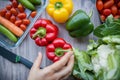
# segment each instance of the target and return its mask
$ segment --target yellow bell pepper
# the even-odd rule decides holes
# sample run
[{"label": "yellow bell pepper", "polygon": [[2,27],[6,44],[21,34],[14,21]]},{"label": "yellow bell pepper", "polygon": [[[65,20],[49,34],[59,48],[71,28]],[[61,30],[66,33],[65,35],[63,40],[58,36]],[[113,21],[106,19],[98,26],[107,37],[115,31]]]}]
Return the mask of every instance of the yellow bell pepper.
[{"label": "yellow bell pepper", "polygon": [[59,23],[65,23],[68,19],[70,15],[72,12],[73,8],[73,4],[72,0],[49,0],[49,3],[47,7],[46,6],[46,10],[51,17],[53,17],[54,20]]}]

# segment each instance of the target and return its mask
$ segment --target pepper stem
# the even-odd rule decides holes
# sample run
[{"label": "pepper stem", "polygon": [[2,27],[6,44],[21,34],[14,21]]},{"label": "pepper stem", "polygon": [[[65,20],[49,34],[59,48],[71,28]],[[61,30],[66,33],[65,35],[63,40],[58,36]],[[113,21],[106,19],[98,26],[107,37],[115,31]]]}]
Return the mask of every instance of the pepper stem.
[{"label": "pepper stem", "polygon": [[62,2],[56,2],[55,4],[55,8],[58,9],[62,8],[63,6]]},{"label": "pepper stem", "polygon": [[32,38],[34,39],[35,38],[38,36],[41,38],[45,37],[46,35],[46,29],[42,27],[40,27],[33,36]]},{"label": "pepper stem", "polygon": [[66,50],[64,50],[61,48],[56,48],[55,51],[55,55],[59,57],[64,55],[65,51],[66,52],[72,51],[70,49]]}]

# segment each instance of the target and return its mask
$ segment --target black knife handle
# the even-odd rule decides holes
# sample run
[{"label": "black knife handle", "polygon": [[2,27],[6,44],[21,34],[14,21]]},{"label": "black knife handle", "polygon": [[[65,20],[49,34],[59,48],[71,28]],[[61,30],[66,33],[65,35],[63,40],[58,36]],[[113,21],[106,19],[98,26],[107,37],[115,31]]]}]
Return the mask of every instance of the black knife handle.
[{"label": "black knife handle", "polygon": [[[22,57],[20,57],[20,61],[19,62],[23,64],[28,68],[31,69],[31,68],[33,64],[33,63],[26,59]],[[42,69],[41,66],[40,69]]]},{"label": "black knife handle", "polygon": [[33,63],[22,57],[20,57],[20,61],[18,61],[27,67],[27,68],[31,69],[31,68],[33,64]]}]

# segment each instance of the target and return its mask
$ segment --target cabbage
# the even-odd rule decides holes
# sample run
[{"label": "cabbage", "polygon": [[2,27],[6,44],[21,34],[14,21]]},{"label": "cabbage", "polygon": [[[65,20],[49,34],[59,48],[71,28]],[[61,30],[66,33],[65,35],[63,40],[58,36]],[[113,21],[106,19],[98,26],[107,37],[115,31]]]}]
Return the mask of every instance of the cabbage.
[{"label": "cabbage", "polygon": [[80,79],[87,80],[120,80],[120,35],[113,35],[115,36],[110,36],[104,37],[96,42],[92,40],[90,44],[88,46],[87,51],[81,51],[74,49],[75,57],[75,63],[73,71],[73,75],[78,78]]}]

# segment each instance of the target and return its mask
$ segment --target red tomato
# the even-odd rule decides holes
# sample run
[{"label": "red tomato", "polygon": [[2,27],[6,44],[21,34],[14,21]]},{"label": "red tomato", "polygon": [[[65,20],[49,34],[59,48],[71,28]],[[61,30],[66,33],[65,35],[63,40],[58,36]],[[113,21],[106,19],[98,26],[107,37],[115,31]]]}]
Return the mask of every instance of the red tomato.
[{"label": "red tomato", "polygon": [[18,4],[19,3],[15,0],[12,1],[12,6],[15,8],[17,8]]},{"label": "red tomato", "polygon": [[114,0],[108,0],[108,1],[104,3],[104,8],[107,9],[111,7],[112,7],[113,3],[114,5]]},{"label": "red tomato", "polygon": [[13,15],[17,16],[18,13],[16,9],[15,8],[11,8],[11,10],[10,10]]},{"label": "red tomato", "polygon": [[30,20],[28,19],[23,19],[23,24],[25,25],[29,25],[30,24]]},{"label": "red tomato", "polygon": [[27,15],[25,14],[27,13],[20,13],[16,16],[20,19],[25,19]]},{"label": "red tomato", "polygon": [[100,15],[100,20],[101,18],[102,22],[104,22],[106,18],[104,15]]},{"label": "red tomato", "polygon": [[32,12],[31,12],[30,16],[33,18],[36,16],[37,12],[38,11],[34,11]]},{"label": "red tomato", "polygon": [[111,14],[111,10],[109,9],[104,9],[103,12],[104,15],[109,16]]},{"label": "red tomato", "polygon": [[98,10],[102,10],[103,8],[103,2],[100,0],[98,0],[96,4],[96,6]]},{"label": "red tomato", "polygon": [[1,11],[0,9],[0,15],[4,17],[7,11],[6,9],[2,9]]},{"label": "red tomato", "polygon": [[120,10],[118,10],[118,15],[120,15]]},{"label": "red tomato", "polygon": [[7,11],[6,15],[5,13],[5,18],[9,20],[11,16],[12,15],[10,11]]},{"label": "red tomato", "polygon": [[9,10],[12,8],[12,5],[10,4],[6,6],[6,9]]},{"label": "red tomato", "polygon": [[22,24],[21,23],[20,27],[24,32],[26,29],[26,25]]},{"label": "red tomato", "polygon": [[19,27],[22,23],[22,20],[17,20],[16,22],[15,20],[15,25]]},{"label": "red tomato", "polygon": [[13,15],[10,17],[10,21],[13,23],[16,21],[16,17]]},{"label": "red tomato", "polygon": [[116,19],[120,18],[120,16],[118,15],[114,16],[115,20]]},{"label": "red tomato", "polygon": [[119,3],[117,5],[120,9],[120,0]]},{"label": "red tomato", "polygon": [[18,9],[20,12],[24,12],[24,8],[20,3],[18,6]]},{"label": "red tomato", "polygon": [[111,7],[111,11],[113,15],[116,15],[118,11],[117,7],[114,5]]}]

